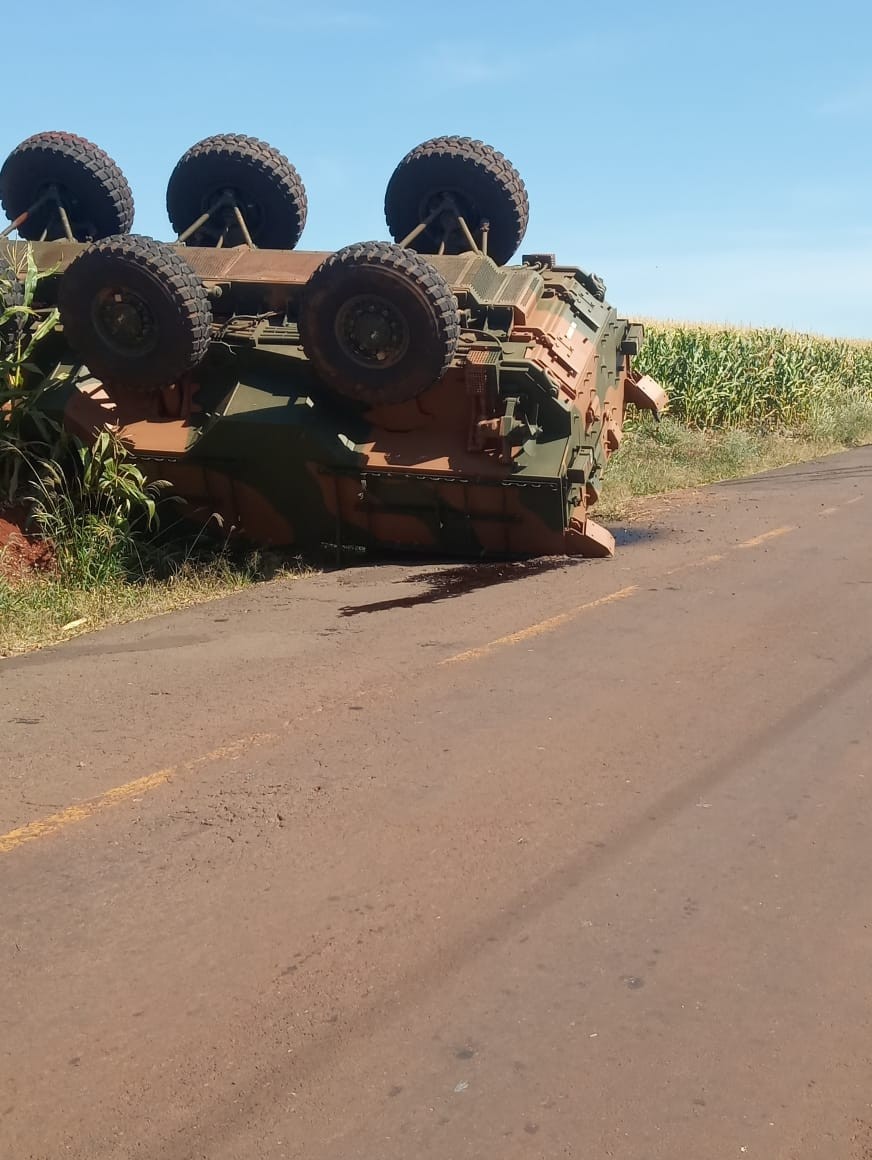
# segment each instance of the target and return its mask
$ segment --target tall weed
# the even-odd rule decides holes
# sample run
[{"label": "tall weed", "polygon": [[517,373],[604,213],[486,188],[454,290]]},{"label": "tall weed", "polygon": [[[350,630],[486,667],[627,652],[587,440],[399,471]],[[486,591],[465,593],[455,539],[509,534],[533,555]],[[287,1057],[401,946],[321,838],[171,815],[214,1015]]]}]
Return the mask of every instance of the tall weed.
[{"label": "tall weed", "polygon": [[142,577],[149,572],[149,547],[158,523],[157,501],[166,484],[149,482],[117,435],[105,428],[90,446],[80,446],[76,449],[75,466],[72,470],[52,460],[41,461],[32,496],[34,523],[54,546],[59,573],[68,584],[85,588],[123,579]]},{"label": "tall weed", "polygon": [[54,308],[39,310],[33,307],[38,282],[52,271],[37,271],[32,252],[27,249],[21,270],[16,270],[0,252],[0,503],[16,501],[28,470],[36,458],[58,458],[69,441],[57,423],[46,415],[40,407],[43,396],[57,381],[50,375],[45,375],[34,360],[38,348],[58,324],[58,312]]}]

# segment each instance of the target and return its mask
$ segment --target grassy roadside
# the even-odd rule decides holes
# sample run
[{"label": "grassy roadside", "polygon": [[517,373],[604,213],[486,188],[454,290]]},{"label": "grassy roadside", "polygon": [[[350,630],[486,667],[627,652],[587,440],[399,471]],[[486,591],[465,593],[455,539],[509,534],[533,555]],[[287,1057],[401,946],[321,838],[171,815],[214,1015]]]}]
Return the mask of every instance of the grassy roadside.
[{"label": "grassy roadside", "polygon": [[674,323],[649,323],[638,366],[662,383],[669,393],[670,413],[658,426],[647,416],[628,422],[621,450],[610,463],[597,516],[604,520],[622,520],[632,515],[634,498],[746,475],[827,454],[872,441],[872,342],[839,340],[769,329],[745,329]]},{"label": "grassy roadside", "polygon": [[[596,517],[603,522],[632,520],[639,497],[704,485],[830,454],[872,440],[872,400],[866,422],[855,428],[851,439],[836,439],[824,432],[799,434],[766,434],[735,428],[712,431],[694,429],[667,415],[658,426],[647,420],[638,421],[627,433],[621,451],[610,463]],[[184,568],[166,580],[131,581],[119,578],[95,588],[84,588],[55,578],[35,576],[19,584],[0,579],[0,657],[13,655],[48,645],[102,627],[146,618],[219,598],[272,578],[254,558],[246,563],[228,561]],[[283,577],[299,574],[298,570],[278,572]]]},{"label": "grassy roadside", "polygon": [[0,657],[13,655],[72,637],[96,628],[145,618],[207,601],[244,588],[255,582],[255,577],[242,569],[223,567],[183,572],[166,581],[146,580],[134,583],[120,579],[89,590],[50,576],[36,576],[14,583],[0,579]]},{"label": "grassy roadside", "polygon": [[620,452],[610,463],[605,476],[602,496],[594,516],[602,522],[631,520],[639,498],[745,476],[834,453],[872,441],[872,403],[870,399],[867,418],[839,438],[822,430],[768,433],[737,428],[706,430],[690,427],[667,415],[657,426],[646,418],[627,431]]},{"label": "grassy roadside", "polygon": [[96,628],[139,620],[210,601],[273,579],[286,579],[307,574],[310,569],[298,562],[267,561],[257,553],[242,559],[220,557],[204,563],[192,563],[182,566],[165,579],[148,578],[131,580],[120,576],[94,587],[86,587],[59,576],[35,574],[20,582],[0,579],[0,657],[15,655],[77,636]]},{"label": "grassy roadside", "polygon": [[[631,519],[637,498],[751,474],[872,441],[872,342],[844,342],[782,332],[651,323],[639,366],[664,384],[670,395],[670,414],[657,425],[646,415],[629,419],[622,448],[610,463],[596,517],[604,522]],[[0,567],[0,657],[13,655],[104,626],[149,617],[223,596],[270,578],[270,570],[257,554],[242,560],[223,555],[174,567],[157,580],[147,570],[131,571],[127,563],[152,500],[140,488],[134,467],[110,447],[105,461],[85,458],[85,479],[90,471],[98,483],[73,505],[84,525],[65,513],[59,523],[70,539],[69,565],[53,574],[32,574],[24,580],[3,579]],[[110,506],[87,498],[105,491],[100,485],[111,467]]]}]

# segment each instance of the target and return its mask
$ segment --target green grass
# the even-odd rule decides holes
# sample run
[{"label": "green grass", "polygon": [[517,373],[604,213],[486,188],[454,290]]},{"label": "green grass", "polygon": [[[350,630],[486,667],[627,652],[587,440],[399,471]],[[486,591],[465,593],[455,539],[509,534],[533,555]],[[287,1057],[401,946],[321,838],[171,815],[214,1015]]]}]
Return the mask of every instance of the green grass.
[{"label": "green grass", "polygon": [[137,620],[201,603],[242,590],[267,579],[302,575],[308,570],[302,565],[281,565],[274,568],[257,554],[242,560],[220,557],[207,562],[185,564],[166,579],[132,579],[116,576],[96,586],[84,587],[61,576],[36,575],[21,583],[11,583],[0,578],[0,657],[13,655],[60,641],[100,627]]},{"label": "green grass", "polygon": [[600,521],[619,521],[632,518],[639,498],[678,489],[696,488],[705,484],[748,475],[829,454],[863,442],[872,442],[872,408],[870,404],[868,420],[862,438],[843,440],[822,435],[755,432],[736,427],[710,431],[691,428],[668,415],[657,425],[647,418],[639,421],[627,432],[619,453],[611,460],[605,476],[602,497],[593,514]]}]

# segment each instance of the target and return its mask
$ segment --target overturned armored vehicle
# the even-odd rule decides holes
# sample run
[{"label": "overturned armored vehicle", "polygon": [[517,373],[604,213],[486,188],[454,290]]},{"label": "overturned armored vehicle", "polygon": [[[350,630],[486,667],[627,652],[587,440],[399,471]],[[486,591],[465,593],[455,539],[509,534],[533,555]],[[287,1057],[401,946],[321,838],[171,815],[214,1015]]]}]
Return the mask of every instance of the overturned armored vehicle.
[{"label": "overturned armored vehicle", "polygon": [[619,447],[626,404],[659,411],[666,402],[661,388],[632,369],[643,328],[617,316],[598,278],[539,253],[508,266],[525,233],[529,202],[519,174],[501,154],[477,141],[449,136],[424,143],[405,156],[388,183],[384,209],[393,242],[363,242],[329,253],[296,251],[307,213],[300,175],[282,154],[260,141],[235,134],[205,139],[184,154],[170,177],[166,209],[178,239],[170,245],[132,234],[133,202],[123,174],[102,149],[69,134],[43,133],[30,138],[11,152],[0,172],[0,198],[9,220],[4,260],[20,272],[29,246],[41,271],[38,306],[58,306],[60,323],[49,344],[58,384],[46,393],[43,403],[84,439],[107,423],[116,427],[149,477],[169,480],[193,520],[218,522],[250,542],[273,546],[374,548],[471,557],[539,554],[610,555],[611,535],[590,518],[607,459]]}]

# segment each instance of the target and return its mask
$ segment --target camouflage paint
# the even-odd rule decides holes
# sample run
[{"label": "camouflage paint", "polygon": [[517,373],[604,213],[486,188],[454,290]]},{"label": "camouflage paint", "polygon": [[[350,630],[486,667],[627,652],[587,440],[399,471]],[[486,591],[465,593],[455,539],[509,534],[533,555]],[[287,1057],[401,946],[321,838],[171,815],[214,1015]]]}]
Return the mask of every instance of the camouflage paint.
[{"label": "camouflage paint", "polygon": [[[240,248],[184,250],[184,256],[212,293],[217,337],[203,363],[183,381],[162,392],[142,393],[96,384],[63,348],[58,359],[72,379],[45,397],[45,404],[81,435],[114,423],[149,477],[169,479],[194,519],[207,523],[217,516],[225,531],[268,546],[332,544],[470,557],[562,553],[605,556],[614,549],[610,535],[589,518],[607,460],[619,446],[627,403],[659,412],[667,400],[658,386],[632,372],[632,356],[641,339],[641,327],[617,316],[596,294],[597,285],[582,271],[546,261],[504,268],[477,254],[430,258],[455,291],[463,322],[461,344],[445,378],[411,402],[372,409],[337,396],[319,383],[300,346],[296,318],[302,289],[326,254]],[[35,243],[37,265],[57,272],[39,284],[49,302],[65,267],[83,248],[75,243]]]}]

